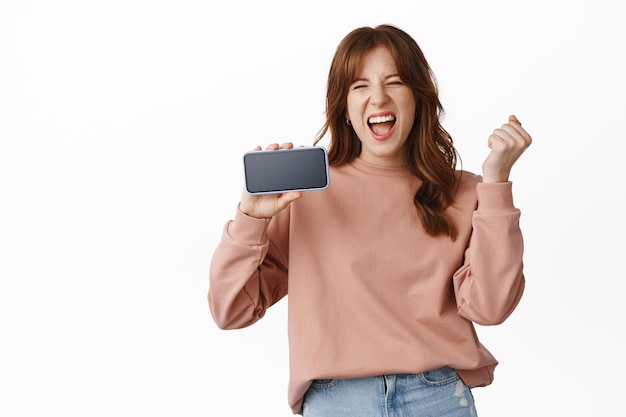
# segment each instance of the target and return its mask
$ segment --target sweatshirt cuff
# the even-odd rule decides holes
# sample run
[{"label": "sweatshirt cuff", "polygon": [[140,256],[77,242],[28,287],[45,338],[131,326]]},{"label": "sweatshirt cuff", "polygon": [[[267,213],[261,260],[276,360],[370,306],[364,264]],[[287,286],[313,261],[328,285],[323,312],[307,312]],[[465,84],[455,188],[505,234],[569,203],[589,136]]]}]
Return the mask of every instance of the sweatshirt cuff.
[{"label": "sweatshirt cuff", "polygon": [[251,246],[259,246],[264,244],[266,239],[265,234],[270,219],[260,219],[249,216],[244,213],[237,207],[234,219],[228,226],[228,233],[234,240],[240,243]]},{"label": "sweatshirt cuff", "polygon": [[478,211],[483,212],[508,212],[516,210],[513,202],[512,187],[512,182],[493,183],[477,183]]}]

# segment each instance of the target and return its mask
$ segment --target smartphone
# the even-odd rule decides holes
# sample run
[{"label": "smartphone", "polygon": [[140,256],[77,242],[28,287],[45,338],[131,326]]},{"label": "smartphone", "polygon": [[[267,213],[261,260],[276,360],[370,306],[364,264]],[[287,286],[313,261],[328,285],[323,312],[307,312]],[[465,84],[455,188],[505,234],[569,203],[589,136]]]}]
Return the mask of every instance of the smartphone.
[{"label": "smartphone", "polygon": [[320,146],[310,146],[287,149],[250,151],[244,154],[243,159],[245,183],[246,191],[251,194],[271,194],[292,191],[309,191],[326,189],[329,185],[329,167],[327,150]]}]

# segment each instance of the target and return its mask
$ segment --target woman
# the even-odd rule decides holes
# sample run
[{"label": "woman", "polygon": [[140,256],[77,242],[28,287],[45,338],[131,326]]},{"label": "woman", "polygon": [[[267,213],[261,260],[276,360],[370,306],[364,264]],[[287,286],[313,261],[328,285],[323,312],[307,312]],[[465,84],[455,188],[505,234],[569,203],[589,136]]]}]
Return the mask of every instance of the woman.
[{"label": "woman", "polygon": [[[519,223],[520,211],[513,206],[512,185],[507,178],[513,165],[532,140],[514,116],[487,139],[491,150],[484,163],[482,176],[454,169],[457,161],[452,139],[439,122],[442,110],[434,77],[417,43],[404,31],[388,25],[355,29],[340,42],[330,68],[327,90],[327,120],[317,140],[329,132],[330,187],[323,191],[256,196],[244,193],[233,220],[228,222],[212,259],[208,300],[214,319],[221,328],[242,328],[262,318],[267,308],[289,293],[288,328],[290,353],[289,403],[293,413],[311,417],[383,416],[393,412],[408,416],[476,416],[471,387],[490,385],[497,361],[477,338],[473,324],[498,325],[510,315],[523,295],[524,279],[522,267],[523,243]],[[266,149],[279,149],[277,143]]]}]

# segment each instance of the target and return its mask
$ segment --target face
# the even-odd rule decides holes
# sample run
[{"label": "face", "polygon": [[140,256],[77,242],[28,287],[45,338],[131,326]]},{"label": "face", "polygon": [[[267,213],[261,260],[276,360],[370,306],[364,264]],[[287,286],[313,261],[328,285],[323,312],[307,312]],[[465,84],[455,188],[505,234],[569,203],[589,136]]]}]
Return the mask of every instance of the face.
[{"label": "face", "polygon": [[388,50],[382,47],[378,47],[367,54],[364,58],[362,67],[357,75],[356,80],[349,88],[347,99],[347,116],[361,143],[361,153],[358,157],[368,163],[384,166],[405,166],[405,160],[403,148],[415,119],[416,104],[412,90],[402,82],[398,74],[394,60]]}]

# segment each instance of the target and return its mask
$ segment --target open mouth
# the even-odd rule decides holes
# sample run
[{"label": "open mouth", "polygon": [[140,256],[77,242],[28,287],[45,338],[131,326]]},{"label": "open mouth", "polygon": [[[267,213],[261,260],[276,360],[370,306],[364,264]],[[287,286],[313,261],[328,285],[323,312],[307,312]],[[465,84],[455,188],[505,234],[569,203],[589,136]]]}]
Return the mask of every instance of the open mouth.
[{"label": "open mouth", "polygon": [[367,122],[370,128],[374,134],[378,136],[382,136],[389,132],[394,125],[396,121],[395,115],[386,115],[384,116],[380,116],[370,117]]}]

